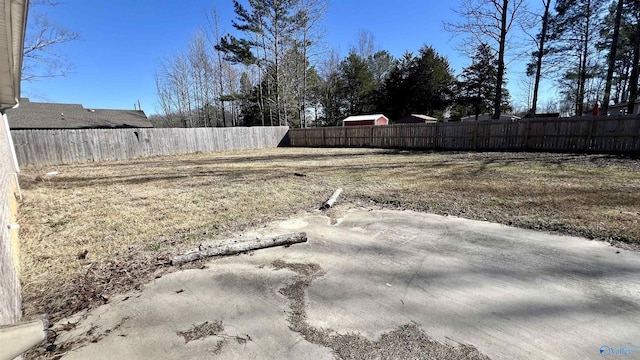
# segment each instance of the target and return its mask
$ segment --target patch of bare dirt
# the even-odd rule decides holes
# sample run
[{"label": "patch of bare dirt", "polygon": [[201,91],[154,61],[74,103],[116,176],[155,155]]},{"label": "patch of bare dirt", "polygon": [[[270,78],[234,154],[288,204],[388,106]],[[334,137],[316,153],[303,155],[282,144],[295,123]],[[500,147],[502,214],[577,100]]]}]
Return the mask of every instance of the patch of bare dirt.
[{"label": "patch of bare dirt", "polygon": [[229,340],[233,340],[240,344],[244,344],[248,341],[253,341],[249,335],[242,336],[225,334],[224,327],[220,320],[216,320],[211,322],[207,321],[201,324],[192,326],[194,327],[185,331],[180,331],[176,334],[184,338],[186,344],[192,341],[200,340],[209,337],[216,337],[220,339],[216,343],[213,353],[216,354],[220,354],[220,353]]},{"label": "patch of bare dirt", "polygon": [[216,336],[223,333],[224,329],[221,321],[217,320],[210,323],[208,321],[198,325],[194,325],[191,329],[184,331],[178,331],[176,335],[183,337],[186,343],[190,343],[188,342],[198,340],[211,336]]},{"label": "patch of bare dirt", "polygon": [[298,333],[306,340],[314,344],[330,348],[338,359],[350,360],[389,359],[425,359],[484,360],[490,358],[480,353],[474,346],[463,344],[453,346],[439,342],[429,337],[419,325],[413,322],[399,327],[390,332],[383,334],[377,341],[372,341],[357,333],[340,334],[330,329],[317,328],[310,325],[307,320],[305,294],[312,281],[324,275],[323,271],[319,265],[311,263],[290,263],[279,260],[272,263],[273,269],[288,269],[296,273],[293,283],[279,291],[289,300],[290,311],[288,319],[290,329]]}]

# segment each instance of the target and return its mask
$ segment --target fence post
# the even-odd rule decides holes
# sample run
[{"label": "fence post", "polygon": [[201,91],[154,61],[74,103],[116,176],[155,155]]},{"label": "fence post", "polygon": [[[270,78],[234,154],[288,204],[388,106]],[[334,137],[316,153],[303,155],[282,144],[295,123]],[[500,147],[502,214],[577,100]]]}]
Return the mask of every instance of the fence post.
[{"label": "fence post", "polygon": [[436,122],[435,124],[434,139],[433,141],[434,145],[434,149],[436,150],[440,147],[438,146],[439,132],[439,122]]},{"label": "fence post", "polygon": [[322,130],[322,146],[325,147],[327,146],[326,139],[326,128],[323,127]]},{"label": "fence post", "polygon": [[373,138],[374,126],[372,126],[371,125],[370,130],[369,147],[373,147]]},{"label": "fence post", "polygon": [[473,145],[473,149],[476,150],[477,150],[477,142],[479,127],[479,121],[476,121],[475,126],[474,134]]},{"label": "fence post", "polygon": [[347,147],[347,129],[348,129],[347,127],[343,127],[344,131],[344,145],[342,146]]},{"label": "fence post", "polygon": [[523,150],[528,150],[529,148],[528,142],[531,125],[531,119],[530,119],[526,121],[527,124],[525,128],[525,135],[524,139]]},{"label": "fence post", "polygon": [[590,119],[590,123],[589,130],[587,138],[585,142],[585,147],[584,151],[587,152],[592,148],[591,144],[594,131],[595,123],[595,117],[593,117]]}]

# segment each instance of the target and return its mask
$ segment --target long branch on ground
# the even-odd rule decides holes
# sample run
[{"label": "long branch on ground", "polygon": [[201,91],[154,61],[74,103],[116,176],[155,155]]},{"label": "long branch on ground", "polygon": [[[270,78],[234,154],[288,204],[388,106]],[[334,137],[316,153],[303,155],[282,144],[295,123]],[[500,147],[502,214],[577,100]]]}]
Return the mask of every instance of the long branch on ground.
[{"label": "long branch on ground", "polygon": [[[616,156],[527,153],[442,153],[357,149],[268,149],[264,150],[149,158],[123,162],[97,163],[23,169],[20,180],[25,195],[19,209],[22,278],[26,316],[47,312],[54,320],[108,300],[114,294],[136,288],[167,271],[168,255],[180,253],[207,239],[220,239],[265,223],[315,209],[337,188],[344,188],[340,202],[356,206],[408,209],[489,221],[529,228],[615,241],[621,244],[640,244],[640,160]],[[44,174],[54,170],[60,173],[51,177]]]}]

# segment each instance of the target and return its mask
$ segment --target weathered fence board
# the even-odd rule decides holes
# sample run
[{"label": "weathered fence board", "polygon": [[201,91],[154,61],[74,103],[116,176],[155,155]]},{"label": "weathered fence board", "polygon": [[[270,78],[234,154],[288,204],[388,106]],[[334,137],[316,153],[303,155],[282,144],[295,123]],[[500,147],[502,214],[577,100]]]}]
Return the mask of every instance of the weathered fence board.
[{"label": "weathered fence board", "polygon": [[360,147],[422,149],[499,151],[542,151],[640,153],[640,117],[628,117],[533,118],[514,122],[495,121],[491,122],[457,122],[384,126],[365,126],[295,129],[289,130],[289,145],[296,147]]},{"label": "weathered fence board", "polygon": [[224,151],[261,148],[278,146],[287,134],[288,127],[237,127],[233,128],[164,128],[142,129],[137,128],[125,129],[80,129],[58,130],[11,130],[18,159],[20,165],[50,165],[70,163],[107,161],[112,160],[121,160],[158,155],[169,155],[202,152]]}]

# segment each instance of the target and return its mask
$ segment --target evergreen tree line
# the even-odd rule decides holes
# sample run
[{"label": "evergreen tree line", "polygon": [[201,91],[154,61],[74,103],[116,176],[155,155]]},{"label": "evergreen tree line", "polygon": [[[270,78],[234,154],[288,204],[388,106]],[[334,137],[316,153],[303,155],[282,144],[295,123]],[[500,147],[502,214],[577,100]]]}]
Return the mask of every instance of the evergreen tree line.
[{"label": "evergreen tree line", "polygon": [[[321,22],[327,6],[326,0],[233,0],[236,18],[232,22],[236,35],[221,34],[219,21],[215,13],[208,17],[208,27],[196,35],[185,52],[162,61],[156,75],[163,122],[168,126],[186,126],[285,125],[297,127],[338,125],[348,115],[382,112],[393,120],[415,113],[455,119],[470,115],[491,114],[496,117],[513,110],[506,84],[507,65],[513,59],[531,56],[527,71],[531,86],[527,107],[529,112],[551,111],[569,115],[583,115],[599,102],[605,113],[609,104],[630,100],[629,109],[637,97],[640,54],[640,3],[636,0],[542,0],[536,9],[524,0],[465,0],[457,11],[459,22],[445,25],[446,30],[465,36],[465,50],[472,62],[456,76],[447,59],[427,44],[415,54],[408,52],[396,60],[388,51],[375,49],[371,33],[363,32],[346,57],[340,58],[335,51],[323,51]],[[537,104],[544,80],[558,91],[555,101],[543,109]],[[530,37],[529,42],[515,36],[515,28],[523,29]]]},{"label": "evergreen tree line", "polygon": [[542,0],[542,7],[538,18],[538,32],[535,37],[535,47],[526,73],[533,78],[536,89],[531,106],[534,113],[538,105],[537,101],[538,89],[541,78],[546,78],[554,82],[558,90],[557,108],[553,109],[563,114],[580,116],[589,113],[595,106],[601,106],[601,115],[607,115],[609,106],[616,103],[627,102],[627,111],[631,114],[638,95],[638,72],[640,56],[640,2],[635,0],[548,0]]}]

